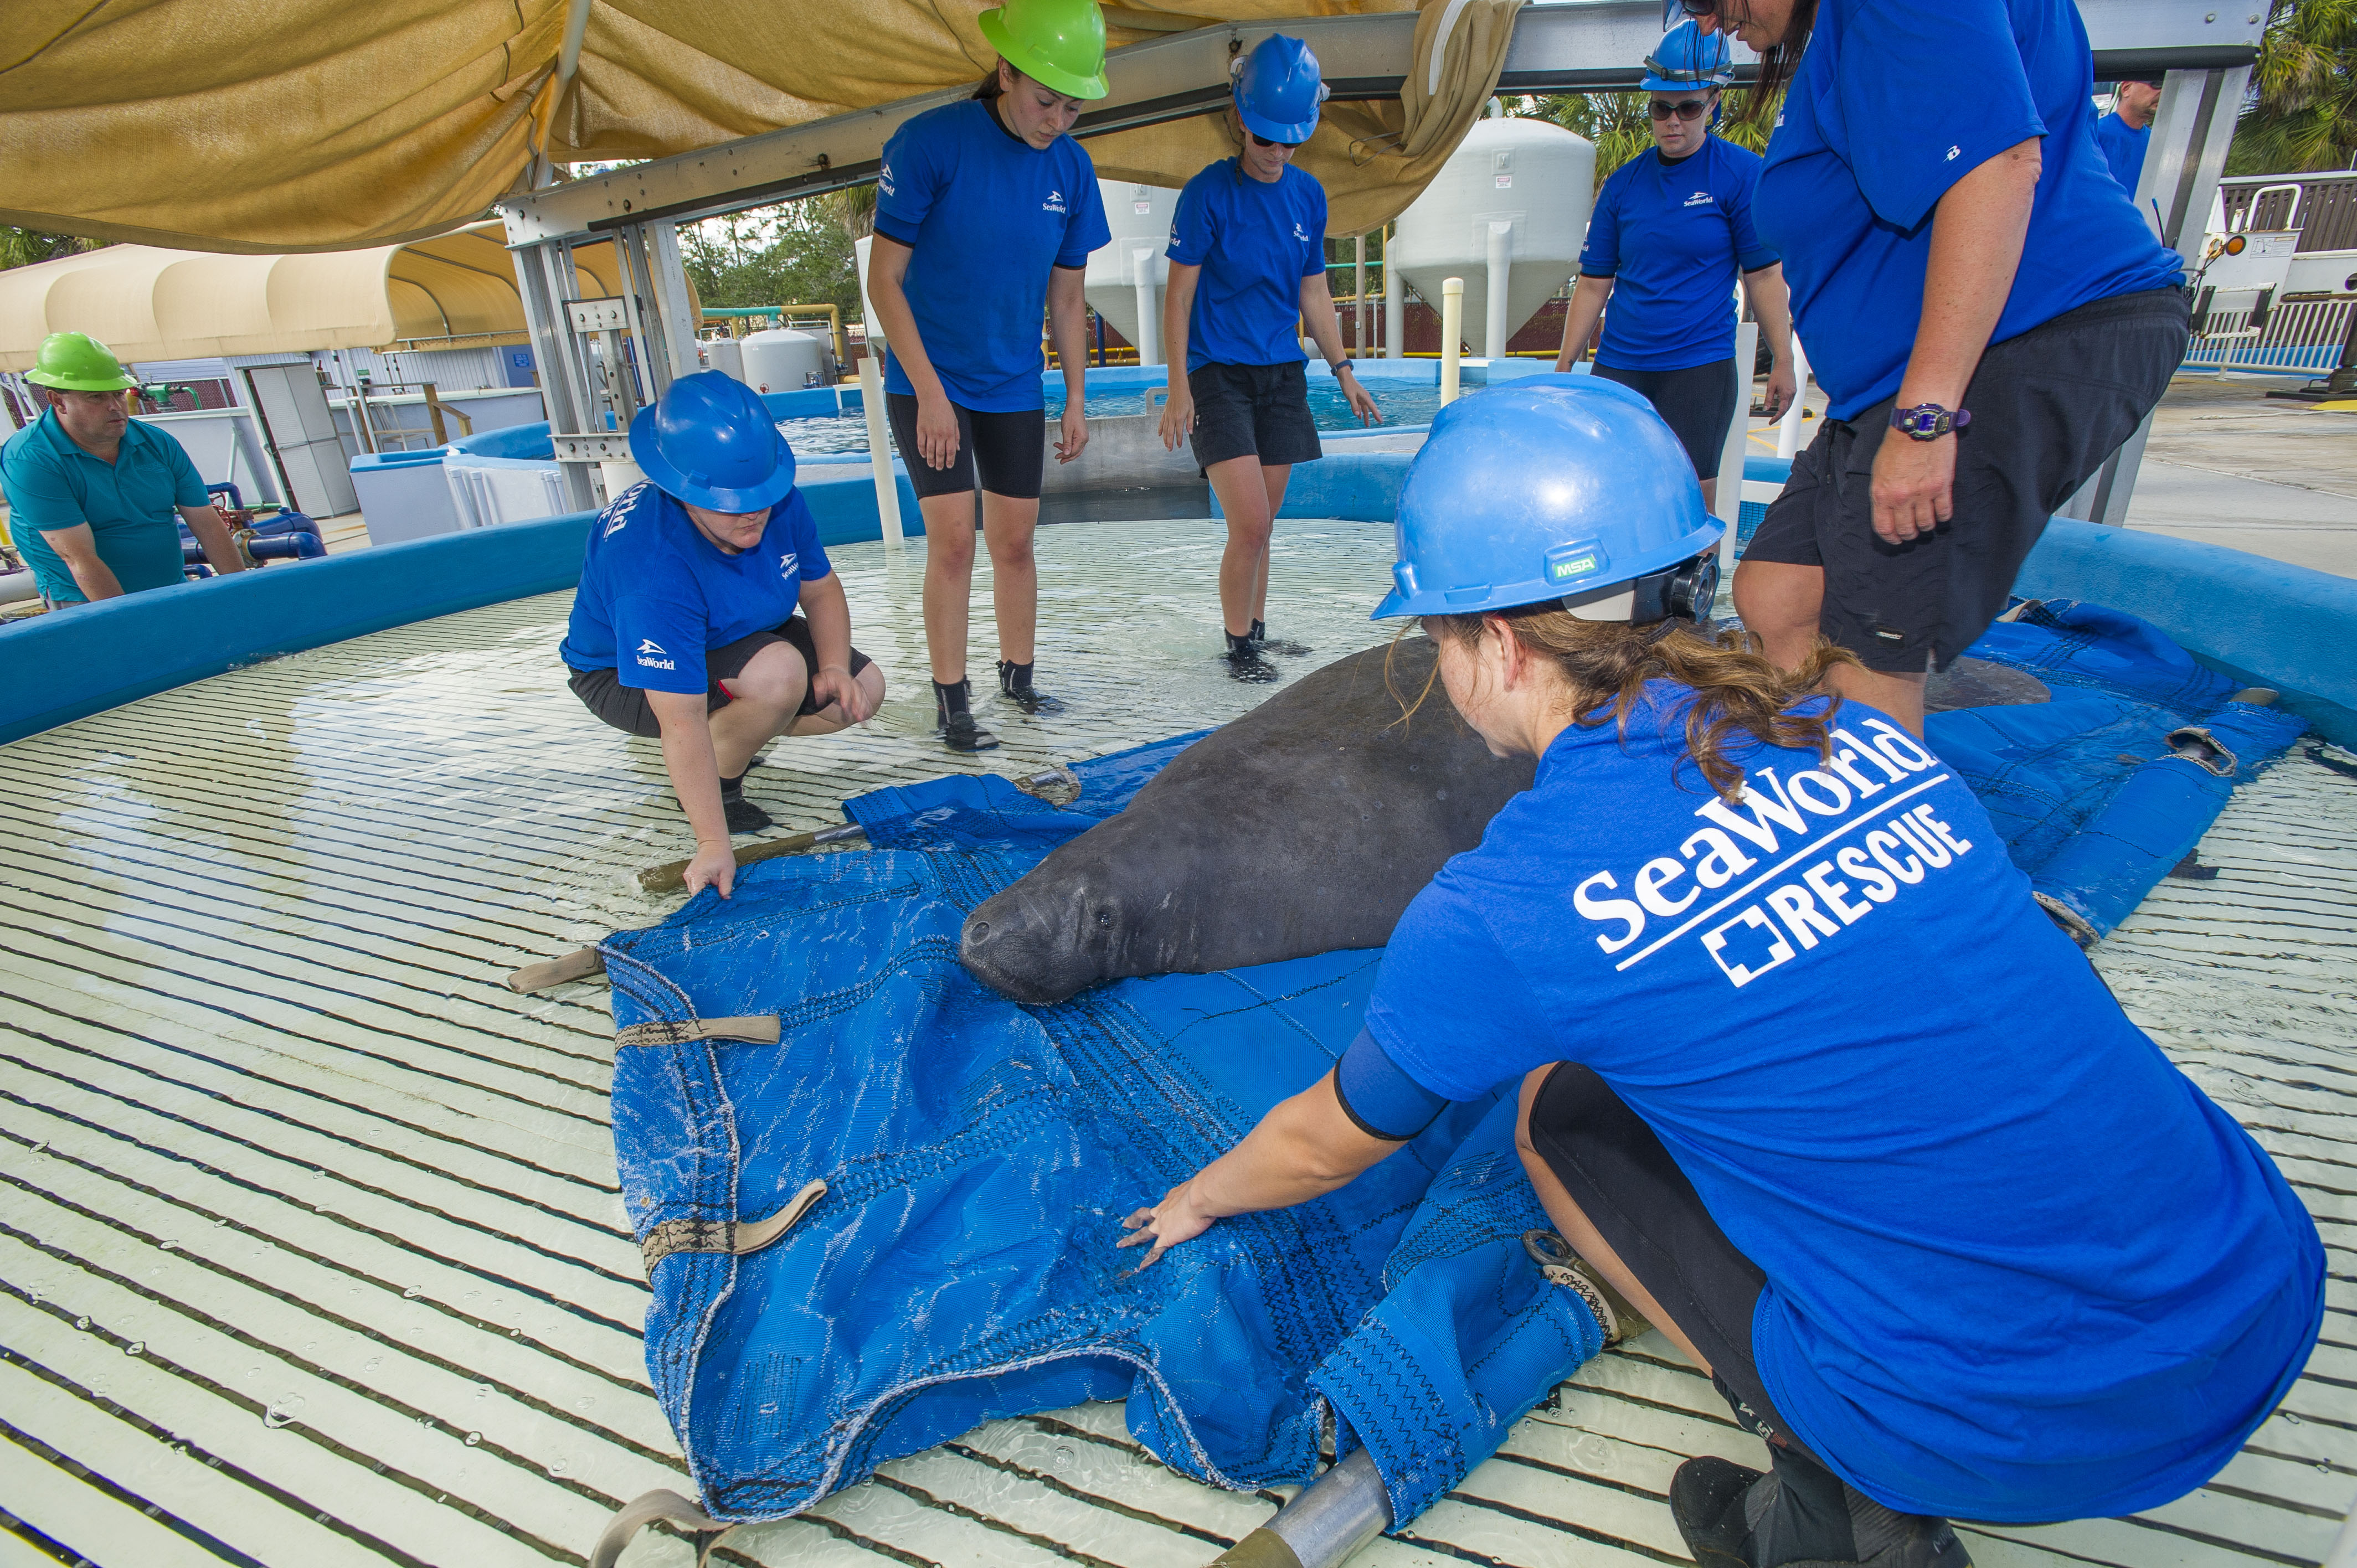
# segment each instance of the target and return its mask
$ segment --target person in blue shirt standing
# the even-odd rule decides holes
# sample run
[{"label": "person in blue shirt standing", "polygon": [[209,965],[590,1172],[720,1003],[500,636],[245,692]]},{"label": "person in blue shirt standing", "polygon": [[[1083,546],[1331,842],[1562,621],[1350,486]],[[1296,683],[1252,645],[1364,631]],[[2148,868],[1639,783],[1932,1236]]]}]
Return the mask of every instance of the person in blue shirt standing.
[{"label": "person in blue shirt standing", "polygon": [[0,485],[11,506],[12,537],[48,606],[54,609],[185,583],[185,553],[174,513],[186,521],[217,574],[239,573],[246,564],[185,449],[167,430],[130,418],[124,393],[138,384],[103,344],[81,333],[59,332],[46,338],[26,379],[48,390],[48,405],[38,421],[13,435],[0,449]]},{"label": "person in blue shirt standing", "polygon": [[1958,657],[2004,608],[2018,571],[2053,511],[2131,435],[2165,391],[2188,336],[2181,258],[2160,245],[2104,161],[2092,131],[2092,55],[2072,0],[1972,0],[1922,8],[1859,0],[1673,0],[1763,55],[1754,106],[1781,103],[1756,198],[1760,236],[1782,256],[1799,333],[1829,402],[1826,417],[1746,550],[1734,584],[1737,609],[1779,662],[1795,668],[1822,634],[1859,659],[1832,672],[1835,690],[1883,710],[1920,735],[1926,675]]},{"label": "person in blue shirt standing", "polygon": [[1974,793],[1909,731],[1864,703],[1826,701],[1818,685],[1853,656],[1825,645],[1787,671],[1738,631],[1705,631],[1719,534],[1671,432],[1631,393],[1589,376],[1522,381],[1445,409],[1410,470],[1398,508],[1396,585],[1377,617],[1421,616],[1449,703],[1496,755],[1536,758],[1536,779],[1413,900],[1389,940],[1359,1036],[1332,1071],[1274,1110],[1230,1152],[1128,1218],[1127,1244],[1218,1246],[1216,1220],[1317,1198],[1405,1145],[1448,1105],[1520,1081],[1522,1161],[1554,1226],[1605,1290],[1581,1291],[1609,1338],[1635,1331],[1620,1303],[1673,1339],[1768,1447],[1767,1473],[1712,1455],[1685,1460],[1669,1485],[1672,1515],[1700,1568],[1964,1568],[1969,1560],[1947,1517],[2033,1523],[2150,1509],[2200,1486],[2229,1462],[2298,1376],[2319,1334],[2327,1283],[2318,1229],[2266,1152],[2128,1019],[2081,951],[2040,910]]},{"label": "person in blue shirt standing", "polygon": [[1056,456],[1070,463],[1086,446],[1084,263],[1110,236],[1091,158],[1069,134],[1083,102],[1105,96],[1103,16],[1092,0],[1009,0],[980,16],[979,27],[1001,57],[972,99],[915,116],[886,143],[879,178],[867,290],[890,349],[885,379],[890,424],[926,521],[924,616],[940,731],[951,750],[974,753],[999,744],[972,714],[966,660],[976,488],[982,492],[982,528],[992,563],[1001,695],[1033,714],[1061,707],[1035,686],[1037,577],[1033,551],[1044,458],[1044,397],[1039,335],[1044,303],[1067,393]]},{"label": "person in blue shirt standing", "polygon": [[2163,76],[2125,79],[2114,84],[2114,108],[2094,123],[2095,140],[2115,181],[2134,199],[2150,141],[2150,129],[2163,90]]},{"label": "person in blue shirt standing", "polygon": [[1325,274],[1326,198],[1318,181],[1289,161],[1315,130],[1326,92],[1317,59],[1301,39],[1273,34],[1236,62],[1232,95],[1242,152],[1200,170],[1182,190],[1173,217],[1163,329],[1168,360],[1186,372],[1172,379],[1159,433],[1170,451],[1190,438],[1196,460],[1216,494],[1229,532],[1219,585],[1230,672],[1240,680],[1265,682],[1278,674],[1264,657],[1270,540],[1293,464],[1317,459],[1323,452],[1307,395],[1306,360],[1297,328],[1305,323],[1361,423],[1382,417],[1348,362]]},{"label": "person in blue shirt standing", "polygon": [[707,885],[729,897],[736,866],[729,835],[770,826],[768,815],[742,795],[743,778],[759,749],[776,736],[827,734],[870,718],[885,695],[884,672],[852,645],[848,600],[825,554],[809,505],[794,488],[794,456],[757,392],[716,370],[679,378],[630,424],[630,454],[649,478],[614,499],[592,522],[561,658],[570,671],[569,688],[605,724],[661,744],[665,768],[696,840],[683,879],[690,897]]},{"label": "person in blue shirt standing", "polygon": [[1734,285],[1738,272],[1773,354],[1764,405],[1770,419],[1780,416],[1796,392],[1788,299],[1779,260],[1754,231],[1753,203],[1761,161],[1758,155],[1712,134],[1734,66],[1726,41],[1688,23],[1672,30],[1644,65],[1654,151],[1631,159],[1609,177],[1594,202],[1555,369],[1567,373],[1583,355],[1601,315],[1604,332],[1591,372],[1633,388],[1647,398],[1678,435],[1702,483],[1706,506],[1715,505],[1716,478],[1738,401]]}]

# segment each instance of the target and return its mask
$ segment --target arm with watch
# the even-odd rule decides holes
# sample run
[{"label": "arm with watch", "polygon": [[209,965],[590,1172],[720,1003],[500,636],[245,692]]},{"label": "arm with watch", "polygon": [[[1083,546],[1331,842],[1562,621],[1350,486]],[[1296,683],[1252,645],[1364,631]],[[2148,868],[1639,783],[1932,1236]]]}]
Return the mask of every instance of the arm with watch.
[{"label": "arm with watch", "polygon": [[2020,260],[2041,165],[2040,142],[2032,138],[1996,155],[1955,181],[1934,209],[1921,316],[1887,434],[1874,461],[1871,482],[1873,531],[1889,543],[1905,543],[1951,518],[1956,432],[1969,424],[1963,399],[2008,297]]}]

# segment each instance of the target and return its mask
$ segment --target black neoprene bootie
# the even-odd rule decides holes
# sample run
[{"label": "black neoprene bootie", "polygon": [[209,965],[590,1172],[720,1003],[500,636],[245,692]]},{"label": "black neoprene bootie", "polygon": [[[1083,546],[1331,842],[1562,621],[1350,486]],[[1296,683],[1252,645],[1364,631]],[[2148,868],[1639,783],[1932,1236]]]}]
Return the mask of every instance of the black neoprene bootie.
[{"label": "black neoprene bootie", "polygon": [[1248,635],[1225,633],[1227,647],[1224,656],[1232,679],[1249,683],[1266,683],[1279,679],[1280,671],[1263,658],[1259,645]]},{"label": "black neoprene bootie", "polygon": [[1780,1447],[1771,1447],[1771,1472],[1764,1474],[1710,1455],[1684,1461],[1673,1477],[1670,1498],[1674,1520],[1698,1568],[1970,1568],[1971,1559],[1946,1520],[1895,1512],[1849,1487],[1824,1466]]},{"label": "black neoprene bootie", "polygon": [[974,753],[996,748],[1000,743],[993,733],[980,726],[970,711],[970,684],[966,680],[952,683],[933,682],[937,706],[937,730],[951,750],[962,753]]},{"label": "black neoprene bootie", "polygon": [[721,797],[726,828],[733,834],[757,832],[773,826],[772,820],[763,809],[743,796],[743,774],[735,777],[720,779]]},{"label": "black neoprene bootie", "polygon": [[1037,690],[1032,683],[1033,663],[1017,664],[1001,660],[997,664],[1002,696],[1022,707],[1026,714],[1034,715],[1060,714],[1065,705],[1059,700]]},{"label": "black neoprene bootie", "polygon": [[1265,622],[1256,618],[1252,623],[1250,640],[1264,652],[1290,657],[1305,656],[1314,650],[1310,647],[1287,639],[1270,640],[1267,637]]}]

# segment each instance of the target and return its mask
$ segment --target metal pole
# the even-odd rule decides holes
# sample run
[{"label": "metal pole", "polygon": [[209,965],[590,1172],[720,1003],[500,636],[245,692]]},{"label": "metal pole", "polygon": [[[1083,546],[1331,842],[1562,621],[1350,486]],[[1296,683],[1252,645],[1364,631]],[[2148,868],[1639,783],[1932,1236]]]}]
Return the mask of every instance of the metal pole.
[{"label": "metal pole", "polygon": [[[679,246],[675,222],[659,220],[645,225],[645,263],[651,283],[654,336],[667,351],[668,366],[656,371],[652,391],[658,398],[673,379],[696,372],[701,364],[683,257]],[[842,347],[839,322],[833,327],[834,348],[839,360]]]},{"label": "metal pole", "polygon": [[871,470],[877,496],[881,537],[888,553],[903,550],[903,532],[885,404],[885,394],[880,359],[873,352],[863,355],[858,363],[862,408],[871,456]]},{"label": "metal pole", "polygon": [[1508,313],[1508,281],[1511,265],[1512,222],[1493,220],[1490,223],[1487,242],[1487,297],[1485,301],[1485,357],[1495,360],[1507,357]]},{"label": "metal pole", "polygon": [[1362,358],[1369,357],[1370,305],[1368,292],[1366,234],[1362,231],[1355,236],[1354,284],[1355,311],[1355,328],[1351,357]]},{"label": "metal pole", "polygon": [[1387,231],[1382,263],[1384,301],[1384,358],[1401,359],[1405,352],[1405,284],[1395,270],[1391,252],[1396,242],[1395,226]]},{"label": "metal pole", "polygon": [[[567,243],[560,240],[511,247],[525,318],[539,371],[540,389],[553,434],[580,434],[588,430],[586,410],[594,405],[565,309],[565,302],[578,295]],[[565,462],[560,465],[567,504],[576,510],[589,510],[598,503],[587,466]]]},{"label": "metal pole", "polygon": [[1463,285],[1462,278],[1451,277],[1444,280],[1441,317],[1441,350],[1439,403],[1444,406],[1453,403],[1459,394],[1459,365]]},{"label": "metal pole", "polygon": [[1159,327],[1154,263],[1157,252],[1152,248],[1139,248],[1132,252],[1138,329],[1136,344],[1141,367],[1162,363],[1159,344]]}]

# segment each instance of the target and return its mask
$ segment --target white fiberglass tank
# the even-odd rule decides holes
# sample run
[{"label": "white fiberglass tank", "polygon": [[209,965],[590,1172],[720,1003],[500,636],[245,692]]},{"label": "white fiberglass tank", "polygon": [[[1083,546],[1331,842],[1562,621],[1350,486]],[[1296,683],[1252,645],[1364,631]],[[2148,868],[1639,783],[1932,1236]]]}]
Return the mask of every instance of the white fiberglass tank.
[{"label": "white fiberglass tank", "polygon": [[[1167,251],[1178,190],[1123,181],[1099,180],[1100,194],[1112,236],[1110,242],[1089,255],[1084,273],[1085,299],[1113,330],[1143,351],[1158,349],[1162,289],[1168,280]],[[1138,285],[1142,281],[1150,287],[1152,320],[1146,329],[1152,341],[1141,337]],[[1145,353],[1143,363],[1160,363],[1159,352]]]},{"label": "white fiberglass tank", "polygon": [[816,335],[793,329],[771,328],[753,333],[741,340],[742,380],[758,392],[782,392],[826,383],[827,345]]},{"label": "white fiberglass tank", "polygon": [[[1463,336],[1475,356],[1501,356],[1507,342],[1575,273],[1595,189],[1595,148],[1588,141],[1549,121],[1512,117],[1477,120],[1435,180],[1397,220],[1390,253],[1401,274],[1437,312],[1441,306],[1443,280],[1452,276],[1463,279]],[[1507,275],[1502,311],[1491,311],[1489,281],[1493,260]]]}]

